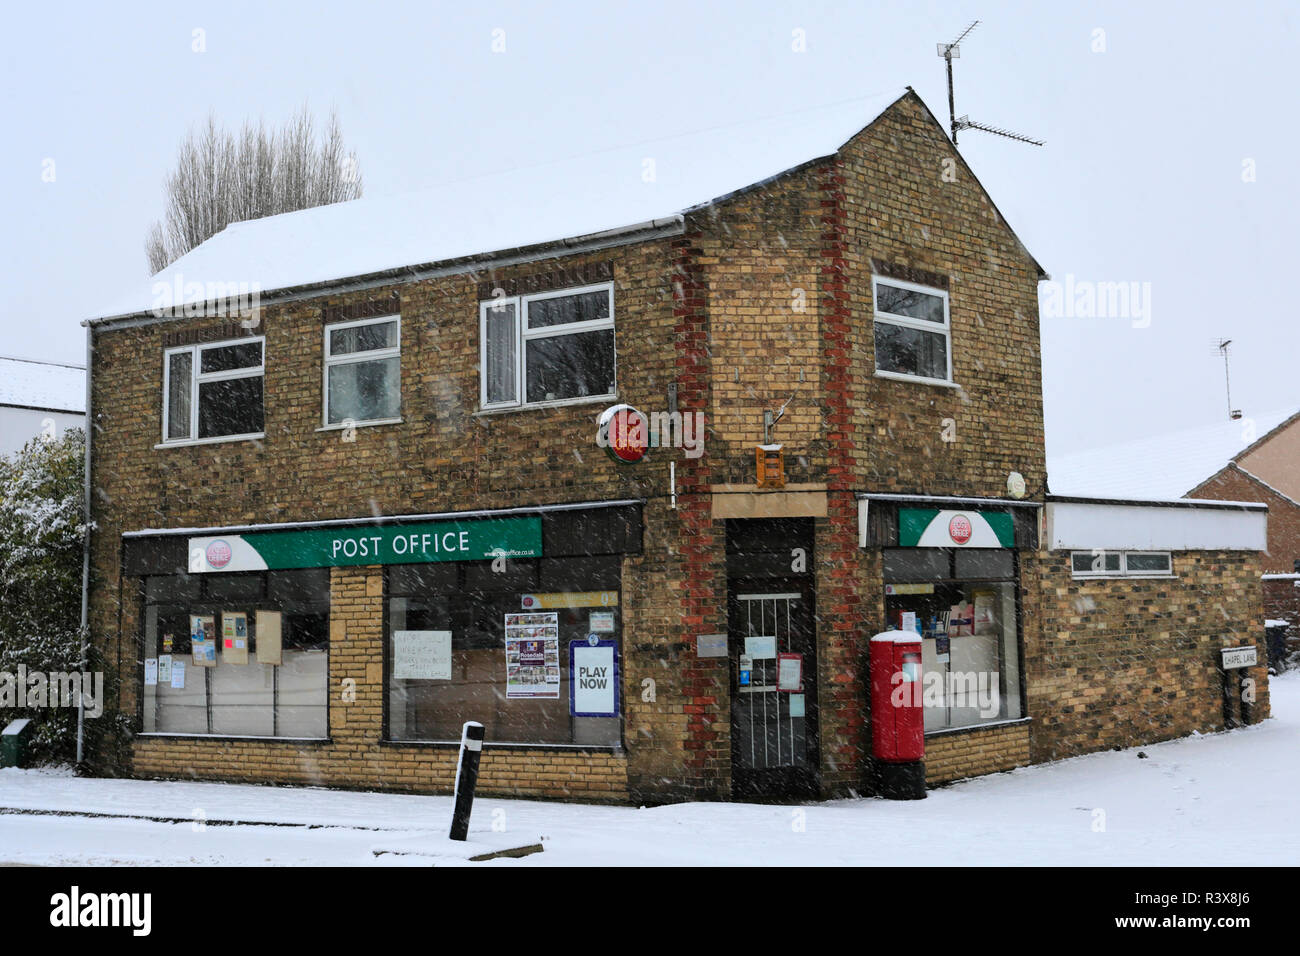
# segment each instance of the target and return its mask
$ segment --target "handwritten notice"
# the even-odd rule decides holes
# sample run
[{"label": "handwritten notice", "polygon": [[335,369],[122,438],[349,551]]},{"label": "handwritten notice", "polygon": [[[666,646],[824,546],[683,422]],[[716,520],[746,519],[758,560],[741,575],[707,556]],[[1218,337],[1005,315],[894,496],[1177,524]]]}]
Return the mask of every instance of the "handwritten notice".
[{"label": "handwritten notice", "polygon": [[451,653],[452,631],[414,631],[400,630],[393,633],[392,677],[399,679],[451,680],[451,668]]}]

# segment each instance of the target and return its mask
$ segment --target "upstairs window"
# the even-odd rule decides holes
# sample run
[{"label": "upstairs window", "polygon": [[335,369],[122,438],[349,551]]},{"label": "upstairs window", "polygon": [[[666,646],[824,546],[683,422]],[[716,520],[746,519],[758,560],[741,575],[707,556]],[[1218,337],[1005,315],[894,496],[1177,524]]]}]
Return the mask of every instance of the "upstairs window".
[{"label": "upstairs window", "polygon": [[616,388],[613,284],[604,284],[518,297],[501,297],[480,303],[481,367],[481,404],[483,408],[524,406],[614,397]]},{"label": "upstairs window", "polygon": [[259,337],[219,343],[194,345],[165,350],[164,358],[163,442],[262,437],[264,429],[263,383],[264,379],[264,338]]},{"label": "upstairs window", "polygon": [[946,291],[897,280],[873,276],[875,358],[877,375],[951,383],[951,365],[949,299]]},{"label": "upstairs window", "polygon": [[332,324],[325,327],[325,348],[324,389],[325,425],[370,424],[395,421],[400,418],[400,316],[388,317]]}]

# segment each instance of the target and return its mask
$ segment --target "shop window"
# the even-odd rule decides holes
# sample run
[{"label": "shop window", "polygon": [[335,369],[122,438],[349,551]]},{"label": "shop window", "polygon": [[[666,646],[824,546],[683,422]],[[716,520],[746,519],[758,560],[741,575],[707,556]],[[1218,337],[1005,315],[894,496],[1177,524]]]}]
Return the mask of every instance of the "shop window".
[{"label": "shop window", "polygon": [[325,425],[370,424],[394,421],[400,419],[400,317],[389,317],[331,324],[325,327]]},{"label": "shop window", "polygon": [[923,581],[947,579],[952,576],[950,552],[942,549],[885,549],[884,554],[884,573],[886,581]]},{"label": "shop window", "polygon": [[1021,651],[1018,621],[1017,580],[1014,552],[1008,549],[884,549],[885,603],[889,627],[916,632],[922,639],[922,687],[925,732],[934,732],[1017,719],[1024,715],[1021,691]]},{"label": "shop window", "polygon": [[[323,738],[327,736],[329,612],[329,569],[257,573],[152,576],[145,579],[143,724],[145,732],[209,735]],[[194,637],[209,637],[214,640],[210,656]]]},{"label": "shop window", "polygon": [[1071,551],[1071,569],[1073,578],[1141,577],[1168,577],[1173,575],[1171,552],[1110,551],[1096,549],[1091,551]]},{"label": "shop window", "polygon": [[613,284],[606,284],[518,297],[500,297],[480,303],[481,365],[481,403],[483,407],[512,407],[615,396],[616,384]]},{"label": "shop window", "polygon": [[614,660],[621,659],[620,558],[613,556],[511,560],[504,570],[493,571],[491,561],[386,567],[385,572],[387,610],[386,711],[387,739],[398,741],[457,742],[466,719],[484,723],[488,742],[533,745],[576,745],[614,747],[621,745],[621,688],[609,673],[609,711],[596,716],[570,705],[570,645],[589,646],[589,637],[614,644]]},{"label": "shop window", "polygon": [[263,385],[264,381],[264,338],[251,338],[229,342],[195,345],[169,349],[164,352],[163,443],[224,438],[261,437],[264,429]]},{"label": "shop window", "polygon": [[949,299],[946,291],[873,275],[875,352],[877,373],[887,376],[895,375],[938,382],[951,382],[951,361]]}]

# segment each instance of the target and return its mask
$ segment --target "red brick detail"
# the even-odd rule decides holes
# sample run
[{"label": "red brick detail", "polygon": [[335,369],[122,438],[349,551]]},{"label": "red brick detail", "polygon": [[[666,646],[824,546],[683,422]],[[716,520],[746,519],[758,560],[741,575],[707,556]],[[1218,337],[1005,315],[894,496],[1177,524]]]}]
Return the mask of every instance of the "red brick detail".
[{"label": "red brick detail", "polygon": [[[726,590],[723,530],[712,518],[711,477],[707,455],[696,459],[684,458],[677,463],[677,482],[681,579],[675,583],[680,592],[683,643],[680,664],[682,704],[687,720],[684,744],[685,787],[700,794],[727,796],[729,791],[730,733],[718,733],[718,727],[729,728],[725,688],[728,677],[725,661],[696,658],[694,634],[726,631]],[[705,269],[700,263],[699,233],[689,233],[673,242],[672,278],[678,405],[684,411],[712,408],[711,366]]]},{"label": "red brick detail", "polygon": [[837,160],[826,167],[821,180],[820,282],[824,380],[824,415],[828,448],[828,520],[818,543],[818,563],[830,571],[819,579],[821,618],[821,699],[824,781],[828,790],[858,781],[865,742],[865,690],[861,672],[861,601],[857,570],[861,560],[857,536],[857,506],[854,491],[855,426],[852,419],[855,397],[853,370],[854,348],[846,252],[847,231],[843,164]]}]

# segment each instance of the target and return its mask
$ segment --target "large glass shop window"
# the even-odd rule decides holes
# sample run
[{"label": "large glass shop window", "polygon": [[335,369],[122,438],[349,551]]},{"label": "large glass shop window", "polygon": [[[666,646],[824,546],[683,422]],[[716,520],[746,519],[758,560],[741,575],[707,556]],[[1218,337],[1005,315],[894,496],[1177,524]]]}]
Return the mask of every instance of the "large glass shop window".
[{"label": "large glass shop window", "polygon": [[[621,744],[621,692],[614,671],[621,663],[620,561],[617,556],[514,560],[494,571],[492,561],[387,566],[387,722],[389,740],[459,741],[464,721],[481,721],[489,743],[616,746]],[[575,697],[570,682],[572,645],[577,645],[578,662],[589,665]]]},{"label": "large glass shop window", "polygon": [[1008,720],[1023,716],[1020,682],[1021,659],[1017,617],[1015,553],[1011,550],[904,548],[884,550],[885,604],[889,628],[918,632],[922,639],[924,729],[929,732]]},{"label": "large glass shop window", "polygon": [[328,737],[329,569],[256,573],[151,576],[145,579],[144,647],[144,732],[306,738]]}]

